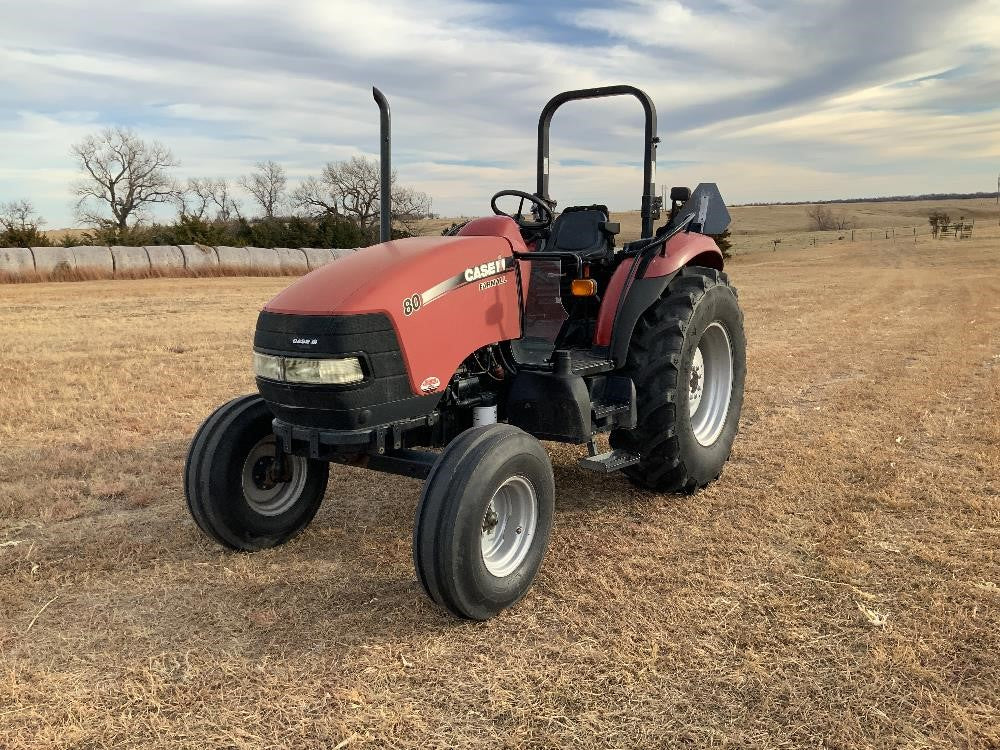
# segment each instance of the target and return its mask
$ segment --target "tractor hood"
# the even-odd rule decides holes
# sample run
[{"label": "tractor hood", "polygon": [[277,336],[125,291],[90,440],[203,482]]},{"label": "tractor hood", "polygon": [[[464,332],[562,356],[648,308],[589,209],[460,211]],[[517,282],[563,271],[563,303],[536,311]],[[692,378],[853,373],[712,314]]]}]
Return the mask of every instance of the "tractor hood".
[{"label": "tractor hood", "polygon": [[337,315],[369,312],[404,313],[404,302],[416,295],[424,296],[422,302],[429,303],[426,292],[434,292],[444,282],[454,279],[456,288],[462,284],[483,278],[478,266],[511,258],[512,250],[509,241],[501,237],[444,237],[436,236],[395,240],[361,249],[309,273],[281,292],[264,307],[267,312],[309,315]]},{"label": "tractor hood", "polygon": [[323,343],[307,332],[330,326],[358,328],[363,320],[385,319],[395,333],[413,394],[428,395],[446,387],[459,365],[477,349],[497,342],[521,337],[521,309],[511,241],[504,237],[493,236],[415,237],[383,243],[360,250],[307,274],[277,295],[265,307],[261,317],[270,328],[279,327],[288,341],[279,348],[319,355]]}]

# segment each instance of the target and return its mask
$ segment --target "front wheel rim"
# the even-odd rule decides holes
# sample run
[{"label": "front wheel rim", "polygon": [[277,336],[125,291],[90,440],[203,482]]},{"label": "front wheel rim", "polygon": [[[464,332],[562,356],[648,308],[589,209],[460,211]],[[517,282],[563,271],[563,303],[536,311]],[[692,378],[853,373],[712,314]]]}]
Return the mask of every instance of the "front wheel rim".
[{"label": "front wheel rim", "polygon": [[263,516],[278,516],[292,508],[301,498],[307,479],[307,463],[305,458],[286,454],[283,459],[287,462],[287,481],[279,481],[274,476],[274,464],[277,453],[277,444],[274,435],[267,435],[255,444],[245,459],[242,470],[242,487],[244,499],[253,511]]},{"label": "front wheel rim", "polygon": [[688,378],[688,402],[691,427],[697,442],[706,447],[713,445],[719,438],[725,426],[733,387],[733,363],[732,348],[728,332],[719,322],[713,322],[703,332],[693,356]]},{"label": "front wheel rim", "polygon": [[515,475],[503,482],[493,495],[485,510],[480,536],[482,557],[486,568],[494,577],[502,578],[512,574],[524,562],[531,548],[538,522],[538,502],[534,487],[526,477]]}]

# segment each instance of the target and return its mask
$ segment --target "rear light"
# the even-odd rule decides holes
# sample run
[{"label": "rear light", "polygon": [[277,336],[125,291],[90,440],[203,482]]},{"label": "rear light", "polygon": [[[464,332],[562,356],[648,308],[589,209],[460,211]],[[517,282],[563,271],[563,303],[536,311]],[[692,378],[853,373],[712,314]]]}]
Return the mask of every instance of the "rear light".
[{"label": "rear light", "polygon": [[585,278],[583,279],[574,279],[571,283],[571,292],[573,296],[579,296],[583,297],[596,295],[597,291],[597,285],[594,279]]},{"label": "rear light", "polygon": [[273,356],[254,352],[254,373],[259,377],[284,382],[311,384],[347,385],[364,381],[364,374],[359,357],[353,357],[334,359],[315,359]]}]

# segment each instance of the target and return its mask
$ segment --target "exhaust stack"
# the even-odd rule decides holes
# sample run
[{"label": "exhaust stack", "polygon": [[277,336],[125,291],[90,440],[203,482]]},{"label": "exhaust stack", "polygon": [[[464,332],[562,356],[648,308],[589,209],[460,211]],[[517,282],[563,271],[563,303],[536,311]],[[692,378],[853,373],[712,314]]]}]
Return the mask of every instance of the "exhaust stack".
[{"label": "exhaust stack", "polygon": [[373,87],[372,92],[380,111],[380,231],[379,242],[388,242],[391,238],[391,123],[389,103],[384,95],[377,87]]}]

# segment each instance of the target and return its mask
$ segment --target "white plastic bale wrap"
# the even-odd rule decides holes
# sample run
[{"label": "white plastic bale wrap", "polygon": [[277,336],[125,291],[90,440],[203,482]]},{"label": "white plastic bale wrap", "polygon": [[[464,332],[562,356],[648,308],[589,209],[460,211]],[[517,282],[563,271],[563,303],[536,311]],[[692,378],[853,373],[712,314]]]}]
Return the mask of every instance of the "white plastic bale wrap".
[{"label": "white plastic bale wrap", "polygon": [[150,261],[144,247],[118,246],[112,246],[111,251],[114,261],[114,272],[116,276],[133,272],[141,273],[150,271]]},{"label": "white plastic bale wrap", "polygon": [[84,246],[76,246],[71,249],[75,259],[76,269],[81,270],[87,270],[108,276],[112,275],[114,268],[114,261],[109,247]]},{"label": "white plastic bale wrap", "polygon": [[35,270],[43,274],[50,274],[75,270],[76,266],[76,261],[73,248],[53,247],[39,247],[31,249],[35,262]]},{"label": "white plastic bale wrap", "polygon": [[35,271],[34,257],[31,250],[27,248],[0,248],[0,275],[19,276]]},{"label": "white plastic bale wrap", "polygon": [[308,262],[304,251],[300,249],[286,248],[275,248],[274,252],[277,254],[282,272],[288,274],[304,274],[308,272],[309,268]]},{"label": "white plastic bale wrap", "polygon": [[237,271],[244,270],[269,274],[304,274],[354,252],[359,248],[334,249],[324,248],[261,248],[213,247],[202,245],[135,247],[123,246],[103,247],[97,246],[18,248],[0,248],[0,274],[21,275],[36,271],[44,275],[54,276],[79,269],[95,272],[99,275],[127,277],[132,273],[142,274],[151,270],[168,275],[185,269],[195,272],[221,266]]},{"label": "white plastic bale wrap", "polygon": [[309,269],[313,270],[329,263],[336,259],[338,251],[329,249],[317,248],[303,248],[302,251],[306,257]]},{"label": "white plastic bale wrap", "polygon": [[208,268],[217,268],[219,264],[218,256],[215,248],[203,245],[182,245],[178,247],[182,254],[184,267],[190,270],[195,271]]},{"label": "white plastic bale wrap", "polygon": [[252,269],[257,272],[276,273],[283,271],[278,253],[273,249],[269,248],[247,247],[250,258],[250,265]]},{"label": "white plastic bale wrap", "polygon": [[246,248],[240,248],[224,246],[220,246],[216,248],[219,265],[226,268],[249,268],[251,265],[250,254]]},{"label": "white plastic bale wrap", "polygon": [[185,268],[185,261],[184,256],[180,248],[176,246],[146,246],[145,250],[149,259],[152,270],[167,273]]}]

